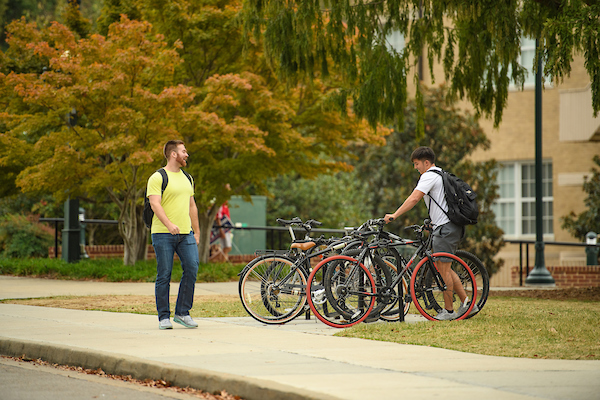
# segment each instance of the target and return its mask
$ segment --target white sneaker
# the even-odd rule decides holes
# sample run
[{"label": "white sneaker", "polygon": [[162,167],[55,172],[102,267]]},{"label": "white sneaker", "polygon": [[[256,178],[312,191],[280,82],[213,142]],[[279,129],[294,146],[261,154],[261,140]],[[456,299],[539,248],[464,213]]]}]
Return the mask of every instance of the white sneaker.
[{"label": "white sneaker", "polygon": [[178,323],[186,327],[187,328],[194,328],[198,327],[198,325],[189,315],[183,316],[175,315],[174,318],[174,322]]},{"label": "white sneaker", "polygon": [[436,317],[434,317],[435,319],[440,320],[453,320],[457,318],[458,317],[457,313],[453,311],[452,313],[448,312],[446,309],[442,309],[442,311],[438,313]]},{"label": "white sneaker", "polygon": [[[464,304],[463,302],[459,308],[457,313],[459,317],[466,313],[468,309],[470,306],[471,302],[466,299]],[[478,307],[476,303],[469,314],[470,317],[480,311]]]},{"label": "white sneaker", "polygon": [[159,321],[159,329],[163,330],[166,329],[173,329],[173,327],[169,319],[167,318],[168,319],[163,319]]}]

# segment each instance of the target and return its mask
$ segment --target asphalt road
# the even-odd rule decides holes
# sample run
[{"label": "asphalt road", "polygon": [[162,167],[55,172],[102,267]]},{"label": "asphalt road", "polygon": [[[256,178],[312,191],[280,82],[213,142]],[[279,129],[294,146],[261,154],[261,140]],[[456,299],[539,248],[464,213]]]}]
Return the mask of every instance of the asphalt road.
[{"label": "asphalt road", "polygon": [[74,371],[67,371],[44,365],[21,361],[17,361],[4,357],[0,357],[0,400],[41,400],[46,399],[77,400],[93,399],[118,400],[157,400],[178,399],[185,400],[198,399],[198,397],[171,391],[167,389],[153,388],[100,376],[86,374]]}]

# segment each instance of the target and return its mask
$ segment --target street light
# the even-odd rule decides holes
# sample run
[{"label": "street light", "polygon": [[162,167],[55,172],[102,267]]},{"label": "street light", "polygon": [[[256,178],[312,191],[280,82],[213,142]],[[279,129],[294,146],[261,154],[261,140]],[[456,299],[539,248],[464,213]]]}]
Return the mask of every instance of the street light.
[{"label": "street light", "polygon": [[[535,181],[536,203],[536,220],[535,265],[525,281],[526,285],[541,285],[554,286],[555,282],[545,265],[544,253],[543,228],[543,202],[542,198],[543,194],[542,154],[542,75],[543,71],[542,66],[542,57],[538,57],[538,61],[535,79]],[[536,39],[536,55],[539,48],[539,39]]]}]

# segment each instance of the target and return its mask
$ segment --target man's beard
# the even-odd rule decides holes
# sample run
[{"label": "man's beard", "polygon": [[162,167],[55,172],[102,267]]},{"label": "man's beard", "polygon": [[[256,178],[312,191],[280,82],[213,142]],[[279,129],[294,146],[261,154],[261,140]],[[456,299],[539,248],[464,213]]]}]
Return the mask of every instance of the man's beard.
[{"label": "man's beard", "polygon": [[185,167],[187,165],[187,161],[183,157],[178,155],[176,158],[176,161],[179,162],[182,167]]}]

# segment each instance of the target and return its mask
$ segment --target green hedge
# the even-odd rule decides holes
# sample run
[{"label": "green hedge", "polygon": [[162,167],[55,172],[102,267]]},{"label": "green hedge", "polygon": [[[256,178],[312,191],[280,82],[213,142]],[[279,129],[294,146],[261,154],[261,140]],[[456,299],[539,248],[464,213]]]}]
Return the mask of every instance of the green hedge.
[{"label": "green hedge", "polygon": [[[125,266],[121,259],[87,259],[74,263],[68,263],[61,259],[35,258],[14,258],[0,257],[0,274],[5,275],[80,280],[99,280],[113,282],[154,282],[156,274],[156,261],[139,261],[133,266]],[[197,282],[220,282],[238,280],[237,275],[244,266],[225,263],[210,263],[208,264],[200,264]],[[181,267],[179,262],[175,262],[172,275],[172,281],[177,282],[181,279]]]},{"label": "green hedge", "polygon": [[53,231],[45,225],[41,224],[33,217],[14,214],[11,214],[0,217],[0,255],[4,257],[17,257],[21,258],[32,257],[48,257],[48,249],[53,243]]}]

